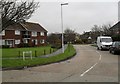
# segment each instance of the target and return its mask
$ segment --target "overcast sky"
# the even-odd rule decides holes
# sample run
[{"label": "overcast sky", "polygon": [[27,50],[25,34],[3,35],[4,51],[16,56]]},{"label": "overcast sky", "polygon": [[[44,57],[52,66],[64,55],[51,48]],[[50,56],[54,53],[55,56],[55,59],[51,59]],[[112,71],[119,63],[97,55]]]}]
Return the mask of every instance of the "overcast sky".
[{"label": "overcast sky", "polygon": [[[70,28],[74,30],[78,33],[82,34],[85,31],[90,31],[93,26],[96,25],[110,24],[113,25],[118,22],[118,2],[107,2],[109,1],[103,2],[95,2],[97,1],[89,2],[77,2],[69,1],[68,6],[63,6],[63,19],[64,31],[66,28]],[[48,30],[48,33],[59,32],[63,31],[61,29],[61,2],[55,2],[57,1],[51,2],[47,2],[41,1],[40,3],[40,7],[37,9],[33,15],[28,21],[33,22],[39,23],[41,25],[46,29]]]}]

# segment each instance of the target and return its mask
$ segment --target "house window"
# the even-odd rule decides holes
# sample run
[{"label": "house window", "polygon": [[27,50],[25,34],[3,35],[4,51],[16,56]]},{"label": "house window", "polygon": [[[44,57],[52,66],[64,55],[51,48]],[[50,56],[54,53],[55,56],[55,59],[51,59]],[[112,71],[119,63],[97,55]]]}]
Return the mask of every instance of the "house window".
[{"label": "house window", "polygon": [[42,38],[40,41],[41,44],[44,44],[45,42],[44,38],[43,40]]},{"label": "house window", "polygon": [[5,30],[3,30],[0,34],[1,35],[5,35]]},{"label": "house window", "polygon": [[14,40],[5,40],[5,45],[9,45],[9,47],[14,47]]},{"label": "house window", "polygon": [[2,40],[2,45],[5,45],[5,40]]},{"label": "house window", "polygon": [[38,43],[38,40],[36,39],[32,39],[32,43],[35,45],[39,44]]},{"label": "house window", "polygon": [[32,36],[37,36],[37,32],[32,32]]},{"label": "house window", "polygon": [[28,39],[24,39],[23,42],[24,43],[28,43]]},{"label": "house window", "polygon": [[15,35],[20,35],[20,31],[19,30],[15,30]]},{"label": "house window", "polygon": [[15,44],[20,44],[20,40],[15,40]]},{"label": "house window", "polygon": [[44,32],[40,32],[40,35],[43,36],[44,36]]},{"label": "house window", "polygon": [[5,45],[5,40],[0,39],[0,45]]}]

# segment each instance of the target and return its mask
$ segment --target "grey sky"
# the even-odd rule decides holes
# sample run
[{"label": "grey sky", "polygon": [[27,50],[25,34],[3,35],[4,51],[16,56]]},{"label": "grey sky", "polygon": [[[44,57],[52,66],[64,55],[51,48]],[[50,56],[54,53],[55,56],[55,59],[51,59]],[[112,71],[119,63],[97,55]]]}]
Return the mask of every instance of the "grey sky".
[{"label": "grey sky", "polygon": [[[85,31],[90,31],[90,30],[95,24],[98,25],[106,24],[110,23],[111,25],[115,24],[118,20],[118,3],[116,2],[69,2],[68,6],[63,6],[63,16],[64,30],[68,27],[75,30],[75,31],[79,33],[83,33]],[[60,2],[40,2],[40,6],[33,15],[28,21],[32,22],[36,22],[40,24],[48,30],[48,33],[57,32],[61,32],[61,7]]]}]

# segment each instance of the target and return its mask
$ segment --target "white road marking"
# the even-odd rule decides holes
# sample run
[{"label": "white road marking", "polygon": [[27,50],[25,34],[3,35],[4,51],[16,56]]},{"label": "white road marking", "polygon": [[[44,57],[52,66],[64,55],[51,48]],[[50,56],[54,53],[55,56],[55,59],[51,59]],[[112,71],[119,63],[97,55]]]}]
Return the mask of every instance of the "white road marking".
[{"label": "white road marking", "polygon": [[80,75],[80,77],[84,76],[84,75],[96,66],[101,59],[102,56],[101,55],[98,51],[96,51],[99,55],[99,61],[97,62],[92,66]]}]

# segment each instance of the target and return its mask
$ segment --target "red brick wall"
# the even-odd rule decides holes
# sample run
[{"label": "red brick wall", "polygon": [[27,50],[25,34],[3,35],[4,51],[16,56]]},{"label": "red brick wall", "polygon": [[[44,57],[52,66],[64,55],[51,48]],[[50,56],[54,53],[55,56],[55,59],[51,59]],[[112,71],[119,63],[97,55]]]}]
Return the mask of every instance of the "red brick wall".
[{"label": "red brick wall", "polygon": [[[21,31],[21,35],[15,35],[15,30],[6,30],[5,32],[5,36],[2,36],[2,39],[20,39],[22,43],[23,38],[22,37],[22,33]],[[30,46],[33,46],[32,41],[32,39],[37,39],[38,40],[38,44],[35,46],[47,45],[45,44],[40,44],[40,41],[41,39],[45,39],[45,42],[47,37],[47,33],[46,31],[45,36],[40,36],[40,33],[38,32],[36,37],[32,36],[32,33],[30,32],[31,37],[29,43]],[[14,47],[16,47],[18,46],[14,44]]]}]

